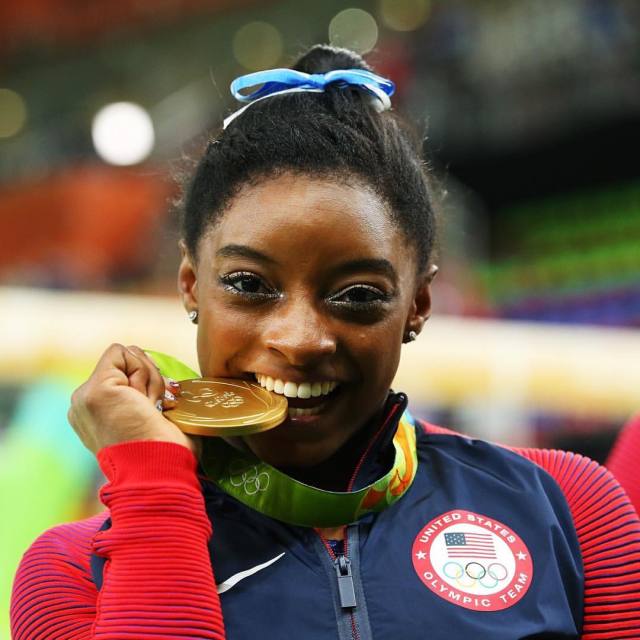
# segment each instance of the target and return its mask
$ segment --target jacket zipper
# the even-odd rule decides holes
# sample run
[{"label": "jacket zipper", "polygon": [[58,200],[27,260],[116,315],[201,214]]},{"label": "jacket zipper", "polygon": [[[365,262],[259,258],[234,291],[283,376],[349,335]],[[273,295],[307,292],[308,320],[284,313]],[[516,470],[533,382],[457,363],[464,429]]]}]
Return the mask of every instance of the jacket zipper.
[{"label": "jacket zipper", "polygon": [[[345,524],[343,528],[343,553],[336,554],[321,531],[316,530],[333,562],[336,573],[340,602],[342,609],[349,609],[351,620],[352,640],[359,640],[359,633],[354,612],[357,605],[351,565],[348,555],[348,528]],[[397,411],[399,405],[395,404],[381,426],[370,441],[355,467],[347,487],[347,491],[352,491],[354,483],[361,468],[374,443],[386,427],[389,421]]]},{"label": "jacket zipper", "polygon": [[336,574],[340,601],[342,609],[357,607],[351,564],[348,554],[347,539],[347,526],[343,528],[343,552],[336,554],[326,538],[319,530],[317,532],[333,562]]},{"label": "jacket zipper", "polygon": [[348,609],[350,615],[352,636],[353,640],[359,640],[360,636],[358,630],[355,617],[354,610],[357,605],[350,561],[348,555],[348,533],[347,526],[343,526],[343,552],[336,554],[326,538],[320,531],[316,530],[333,562],[336,573],[337,579],[340,602],[342,609]]}]

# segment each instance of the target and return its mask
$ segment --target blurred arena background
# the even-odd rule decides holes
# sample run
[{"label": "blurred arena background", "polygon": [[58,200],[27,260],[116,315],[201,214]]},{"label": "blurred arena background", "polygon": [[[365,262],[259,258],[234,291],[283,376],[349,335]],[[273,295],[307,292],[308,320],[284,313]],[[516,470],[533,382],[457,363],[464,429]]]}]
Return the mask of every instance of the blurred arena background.
[{"label": "blurred arena background", "polygon": [[318,41],[353,47],[398,84],[393,106],[426,128],[426,157],[438,181],[442,225],[439,275],[434,288],[434,316],[417,342],[406,347],[397,383],[424,416],[444,425],[502,442],[574,449],[603,461],[621,425],[640,405],[640,185],[640,4],[634,0],[383,0],[372,1],[229,0],[24,0],[0,4],[0,508],[0,639],[9,638],[7,610],[12,577],[21,555],[38,533],[59,522],[84,517],[102,508],[94,496],[102,479],[92,456],[84,450],[65,420],[71,391],[87,377],[102,350],[114,340],[168,352],[195,366],[194,333],[176,295],[177,227],[171,204],[177,194],[174,180],[234,105],[227,89],[230,80],[248,71],[288,64],[302,49]]}]

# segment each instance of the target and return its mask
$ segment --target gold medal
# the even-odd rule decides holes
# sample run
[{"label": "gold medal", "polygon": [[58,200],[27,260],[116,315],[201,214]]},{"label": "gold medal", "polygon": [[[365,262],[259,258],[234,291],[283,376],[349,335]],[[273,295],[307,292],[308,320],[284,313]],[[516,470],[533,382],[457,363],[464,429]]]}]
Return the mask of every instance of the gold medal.
[{"label": "gold medal", "polygon": [[163,415],[174,423],[185,433],[206,436],[233,436],[253,434],[271,429],[284,422],[288,413],[288,404],[285,397],[268,391],[257,384],[247,381],[228,378],[200,378],[181,381],[176,407],[165,411]]}]

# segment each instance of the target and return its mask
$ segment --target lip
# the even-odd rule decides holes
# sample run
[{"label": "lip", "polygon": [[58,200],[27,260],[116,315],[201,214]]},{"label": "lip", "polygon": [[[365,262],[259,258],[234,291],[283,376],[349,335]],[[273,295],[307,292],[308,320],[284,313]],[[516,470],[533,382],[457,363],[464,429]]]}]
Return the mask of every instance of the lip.
[{"label": "lip", "polygon": [[322,412],[315,415],[289,416],[283,424],[287,424],[304,425],[310,425],[318,421],[322,416]]},{"label": "lip", "polygon": [[308,399],[298,398],[286,398],[289,408],[314,408],[326,403],[325,402],[329,399],[329,395],[325,396],[313,397]]}]

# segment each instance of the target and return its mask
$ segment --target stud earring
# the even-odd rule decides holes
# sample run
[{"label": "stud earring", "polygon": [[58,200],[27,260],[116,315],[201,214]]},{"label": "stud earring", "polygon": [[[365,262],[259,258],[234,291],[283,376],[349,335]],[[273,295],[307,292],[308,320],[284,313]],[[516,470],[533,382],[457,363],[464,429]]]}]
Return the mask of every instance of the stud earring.
[{"label": "stud earring", "polygon": [[405,338],[405,342],[411,342],[416,340],[418,334],[414,331],[412,330],[411,332],[410,330]]},{"label": "stud earring", "polygon": [[197,324],[198,322],[198,311],[196,310],[192,310],[188,312],[188,316],[190,320],[193,324]]}]

